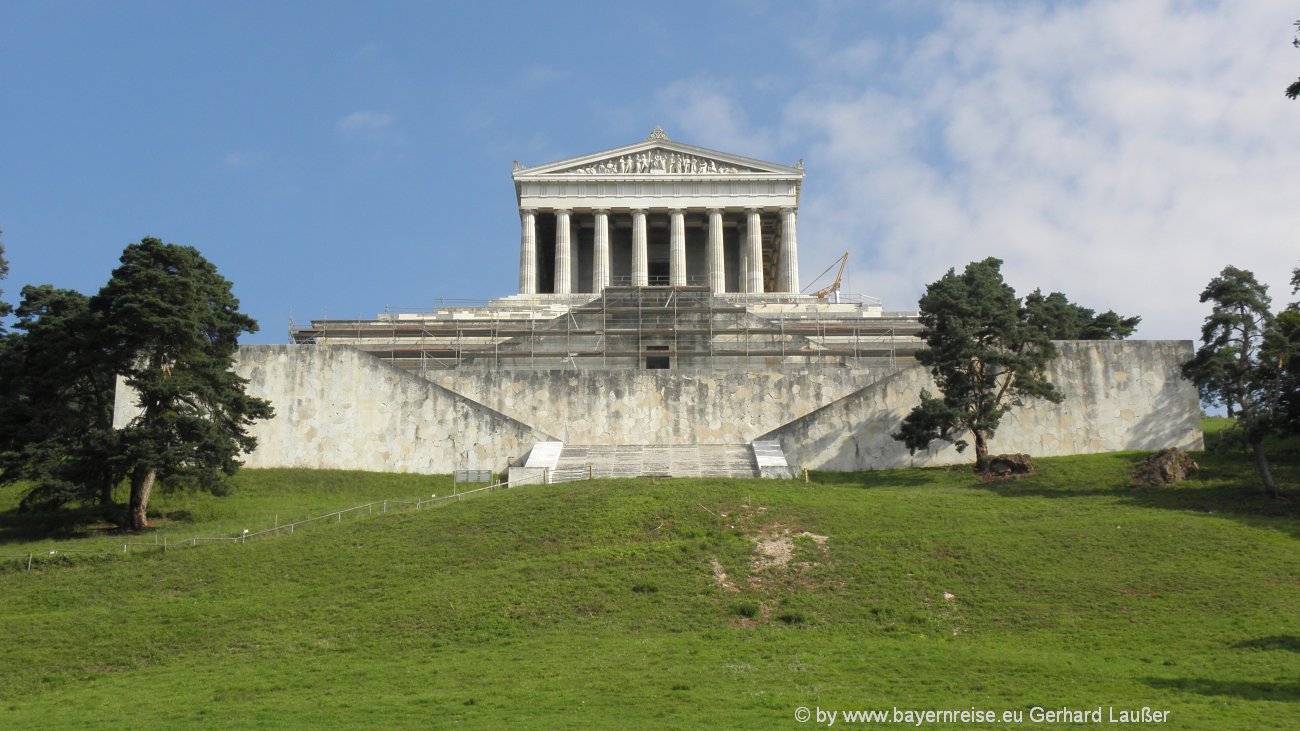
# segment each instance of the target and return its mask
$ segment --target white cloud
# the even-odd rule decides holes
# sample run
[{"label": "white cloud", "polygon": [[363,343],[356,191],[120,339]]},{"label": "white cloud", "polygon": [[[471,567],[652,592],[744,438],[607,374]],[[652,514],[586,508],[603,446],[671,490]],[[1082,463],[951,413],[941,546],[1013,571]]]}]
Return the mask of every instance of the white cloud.
[{"label": "white cloud", "polygon": [[751,157],[761,157],[770,154],[773,148],[771,133],[752,124],[734,94],[722,83],[710,78],[698,77],[672,83],[657,94],[658,108],[668,111],[668,118],[660,121],[671,138],[692,141],[704,146],[727,150]]},{"label": "white cloud", "polygon": [[[989,255],[1005,258],[1008,278],[1022,294],[1038,286],[1062,291],[1087,306],[1143,315],[1142,337],[1194,338],[1204,315],[1196,297],[1210,277],[1228,263],[1251,269],[1271,286],[1275,301],[1289,301],[1289,271],[1299,264],[1300,139],[1294,133],[1300,107],[1280,93],[1300,60],[1288,42],[1293,10],[1279,3],[1214,6],[1136,2],[1058,6],[955,5],[933,33],[873,65],[899,76],[875,82],[835,71],[845,58],[882,52],[864,39],[839,52],[829,49],[818,83],[785,103],[782,125],[807,151],[808,176],[800,219],[803,268],[813,275],[850,243],[854,288],[884,298],[887,309],[911,309],[922,287],[949,269]],[[699,124],[726,138],[745,128],[745,116],[726,96],[687,95]]]},{"label": "white cloud", "polygon": [[372,133],[387,129],[395,121],[392,115],[371,110],[359,110],[340,118],[336,124],[336,129],[343,133]]},{"label": "white cloud", "polygon": [[252,153],[245,151],[230,151],[222,157],[221,165],[226,168],[235,169],[249,167],[255,162],[255,157]]}]

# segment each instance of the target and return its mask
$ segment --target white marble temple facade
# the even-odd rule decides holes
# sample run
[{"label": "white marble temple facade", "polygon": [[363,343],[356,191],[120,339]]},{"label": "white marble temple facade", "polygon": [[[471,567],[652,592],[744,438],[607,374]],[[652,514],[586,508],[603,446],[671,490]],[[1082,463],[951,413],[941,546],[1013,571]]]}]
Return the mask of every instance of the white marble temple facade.
[{"label": "white marble temple facade", "polygon": [[600,293],[608,285],[663,286],[704,285],[719,293],[797,293],[799,286],[795,223],[804,171],[802,161],[791,167],[671,141],[658,126],[644,142],[532,167],[515,164],[514,177],[521,218],[520,294]]}]

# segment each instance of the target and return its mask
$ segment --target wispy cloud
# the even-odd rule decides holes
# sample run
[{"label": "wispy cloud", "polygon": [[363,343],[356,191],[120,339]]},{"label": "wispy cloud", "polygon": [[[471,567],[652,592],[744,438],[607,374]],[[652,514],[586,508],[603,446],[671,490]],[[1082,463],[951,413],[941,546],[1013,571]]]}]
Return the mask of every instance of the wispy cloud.
[{"label": "wispy cloud", "polygon": [[252,165],[255,161],[255,156],[251,153],[247,151],[238,150],[227,152],[222,158],[221,163],[222,167],[230,169],[246,168]]},{"label": "wispy cloud", "polygon": [[394,117],[388,114],[371,110],[359,110],[346,115],[338,120],[335,128],[340,132],[348,134],[375,132],[390,128],[394,121]]},{"label": "wispy cloud", "polygon": [[661,120],[670,136],[680,139],[696,141],[702,145],[729,150],[749,156],[760,157],[773,154],[772,132],[752,123],[734,91],[721,81],[706,77],[696,77],[675,82],[660,90],[657,96],[659,108],[671,110],[669,119]]},{"label": "wispy cloud", "polygon": [[[1205,4],[1096,2],[1055,5],[961,4],[951,6],[938,27],[909,47],[882,47],[865,38],[821,50],[825,62],[800,93],[781,101],[779,119],[756,128],[744,112],[743,95],[718,82],[681,81],[663,92],[681,103],[682,121],[693,133],[724,140],[793,138],[806,151],[808,176],[800,219],[801,257],[813,274],[851,243],[854,289],[883,297],[888,308],[912,309],[922,287],[950,268],[987,256],[1004,258],[1009,279],[1022,293],[1037,286],[1059,290],[1085,305],[1144,316],[1140,336],[1194,338],[1204,314],[1195,301],[1204,284],[1227,263],[1255,270],[1281,302],[1289,299],[1288,274],[1300,261],[1300,209],[1293,204],[1300,182],[1300,137],[1294,134],[1300,106],[1281,94],[1300,58],[1289,44],[1293,9],[1280,2]],[[863,76],[852,67],[866,63],[889,78]]]}]

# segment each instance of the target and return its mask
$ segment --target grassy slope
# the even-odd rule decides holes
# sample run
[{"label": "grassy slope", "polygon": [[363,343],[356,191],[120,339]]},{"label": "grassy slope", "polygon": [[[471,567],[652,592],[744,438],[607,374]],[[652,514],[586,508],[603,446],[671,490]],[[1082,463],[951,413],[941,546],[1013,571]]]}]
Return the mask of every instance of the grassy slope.
[{"label": "grassy slope", "polygon": [[[943,469],[821,476],[822,485],[760,481],[601,481],[501,493],[419,513],[387,516],[264,542],[93,560],[0,575],[0,728],[442,728],[791,728],[795,707],[932,709],[1124,706],[1170,710],[1172,728],[1300,728],[1300,571],[1298,510],[1242,493],[1250,474],[1234,459],[1206,457],[1203,477],[1183,488],[1122,489],[1136,454],[1043,460],[1041,476],[1014,485],[980,486],[964,471]],[[242,499],[210,520],[238,523],[301,499],[302,483],[332,482],[342,502],[424,492],[424,478],[342,476],[329,473],[246,472]],[[801,539],[787,569],[754,569],[752,535],[785,529],[828,535],[825,548]],[[1294,490],[1300,483],[1300,457],[1282,449],[1278,476]],[[715,558],[739,592],[718,587],[710,565]]]}]

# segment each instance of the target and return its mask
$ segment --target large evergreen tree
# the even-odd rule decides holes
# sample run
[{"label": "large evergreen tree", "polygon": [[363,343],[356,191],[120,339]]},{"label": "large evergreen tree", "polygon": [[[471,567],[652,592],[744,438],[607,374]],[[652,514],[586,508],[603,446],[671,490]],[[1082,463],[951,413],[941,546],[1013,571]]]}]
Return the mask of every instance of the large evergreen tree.
[{"label": "large evergreen tree", "polygon": [[954,443],[961,452],[969,445],[963,437],[968,431],[974,441],[977,469],[985,468],[989,442],[1005,414],[1033,397],[1059,403],[1062,397],[1045,377],[1045,368],[1057,352],[1043,328],[1031,322],[1012,288],[1003,281],[998,258],[970,263],[960,275],[951,269],[943,278],[929,285],[919,302],[922,339],[927,347],[917,352],[917,360],[928,367],[940,391],[938,398],[923,390],[920,404],[909,413],[895,437],[914,453],[938,439]]},{"label": "large evergreen tree", "polygon": [[222,476],[233,474],[240,464],[239,455],[252,450],[256,442],[246,429],[256,420],[272,416],[270,403],[245,394],[246,380],[231,371],[240,333],[257,331],[256,322],[240,312],[230,284],[196,249],[147,238],[126,248],[108,283],[92,300],[91,309],[101,317],[108,351],[114,355],[114,369],[137,394],[139,413],[122,432],[123,456],[131,487],[128,521],[132,530],[147,527],[147,505],[156,482],[191,485],[213,491],[221,490]]},{"label": "large evergreen tree", "polygon": [[[1300,79],[1288,85],[1285,91],[1286,96],[1291,99],[1296,99],[1300,94]],[[1293,38],[1293,46],[1300,48],[1300,31],[1298,31],[1297,37]],[[1300,19],[1293,24],[1300,29]]]},{"label": "large evergreen tree", "polygon": [[1259,283],[1251,272],[1229,266],[1207,284],[1199,299],[1213,304],[1203,326],[1201,344],[1193,359],[1183,365],[1183,376],[1197,384],[1203,400],[1211,406],[1224,405],[1236,419],[1236,425],[1230,435],[1238,438],[1252,452],[1265,492],[1276,497],[1278,492],[1264,448],[1265,437],[1280,430],[1285,420],[1287,353],[1289,347],[1279,335],[1266,285]]},{"label": "large evergreen tree", "polygon": [[112,428],[114,376],[100,336],[101,329],[89,306],[89,298],[78,292],[44,285],[23,287],[14,331],[0,340],[0,482],[28,481],[35,485],[22,502],[23,508],[54,507],[73,501],[95,500],[106,510],[111,510],[113,486],[122,478],[118,453],[118,435]]},{"label": "large evergreen tree", "polygon": [[[4,255],[4,250],[3,243],[0,241],[0,281],[8,276],[9,269],[9,265]],[[2,300],[0,300],[0,317],[9,315],[12,311],[12,307]],[[0,322],[0,334],[5,331],[4,323]],[[0,290],[0,296],[3,296],[3,290]],[[0,230],[0,236],[4,233]]]},{"label": "large evergreen tree", "polygon": [[1140,316],[1124,317],[1110,310],[1097,314],[1093,310],[1071,302],[1063,293],[1055,292],[1043,296],[1041,289],[1036,289],[1024,299],[1024,310],[1028,322],[1041,329],[1053,340],[1092,340],[1123,339],[1132,335],[1141,320]]}]

